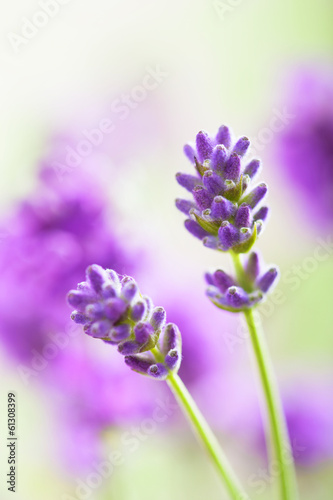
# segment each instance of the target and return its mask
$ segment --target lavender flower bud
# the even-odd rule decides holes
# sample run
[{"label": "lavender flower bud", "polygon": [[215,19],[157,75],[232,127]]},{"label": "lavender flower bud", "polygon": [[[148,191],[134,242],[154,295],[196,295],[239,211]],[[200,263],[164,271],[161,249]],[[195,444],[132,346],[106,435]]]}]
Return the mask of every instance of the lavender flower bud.
[{"label": "lavender flower bud", "polygon": [[190,210],[192,210],[196,205],[192,201],[181,199],[176,199],[176,207],[182,212],[186,215],[189,215]]},{"label": "lavender flower bud", "polygon": [[196,146],[198,154],[198,158],[201,163],[205,160],[210,158],[213,150],[213,145],[211,140],[206,132],[202,131],[201,131],[197,134],[196,139]]},{"label": "lavender flower bud", "polygon": [[221,220],[222,221],[226,220],[235,213],[235,206],[233,203],[226,199],[221,196],[216,196],[213,201],[211,207],[211,216],[215,219]]},{"label": "lavender flower bud", "polygon": [[213,170],[219,173],[223,173],[224,166],[228,156],[228,152],[226,148],[223,144],[218,144],[213,150],[212,156],[211,159],[211,165]]},{"label": "lavender flower bud", "polygon": [[[129,276],[120,276],[112,270],[105,270],[96,264],[87,268],[87,281],[78,284],[78,290],[70,291],[68,295],[68,301],[70,305],[75,304],[76,309],[71,316],[76,323],[84,325],[83,330],[87,335],[100,339],[110,345],[116,345],[120,354],[125,356],[125,363],[135,371],[148,375],[156,379],[164,379],[172,372],[176,372],[179,368],[181,360],[181,335],[176,325],[170,324],[165,326],[166,316],[165,310],[161,307],[154,307],[150,298],[146,296],[141,296],[135,281]],[[106,290],[112,290],[114,295],[110,298]]]},{"label": "lavender flower bud", "polygon": [[190,144],[186,144],[183,149],[185,154],[190,161],[190,162],[194,164],[195,162],[195,153],[194,149]]},{"label": "lavender flower bud", "polygon": [[218,235],[221,243],[221,248],[225,251],[230,249],[238,242],[239,238],[239,234],[237,230],[230,222],[226,221],[224,221],[218,231]]},{"label": "lavender flower bud", "polygon": [[240,157],[237,153],[232,153],[232,154],[227,161],[225,165],[224,171],[224,175],[225,179],[230,180],[232,180],[236,182],[239,180],[241,169],[241,164]]},{"label": "lavender flower bud", "polygon": [[214,195],[208,191],[205,187],[201,186],[196,186],[193,190],[193,196],[196,202],[198,207],[202,210],[209,208],[210,208],[213,200]]},{"label": "lavender flower bud", "polygon": [[267,192],[267,188],[266,184],[262,183],[261,183],[253,189],[253,191],[246,196],[243,200],[243,202],[249,205],[252,209],[263,199]]},{"label": "lavender flower bud", "polygon": [[241,137],[236,143],[233,149],[233,153],[235,153],[241,157],[243,157],[246,153],[250,145],[250,142],[248,138],[244,136],[245,137]]},{"label": "lavender flower bud", "polygon": [[249,179],[253,179],[260,169],[260,161],[256,159],[254,159],[245,167],[244,171],[244,175],[247,175],[251,178]]},{"label": "lavender flower bud", "polygon": [[278,271],[277,268],[271,268],[259,279],[257,284],[259,289],[264,292],[267,293],[268,291],[271,287],[276,279],[278,275]]},{"label": "lavender flower bud", "polygon": [[176,175],[176,179],[179,184],[183,187],[190,192],[192,192],[195,187],[201,183],[200,179],[192,175],[188,174],[177,173]]},{"label": "lavender flower bud", "polygon": [[252,226],[252,219],[251,210],[249,206],[244,203],[238,208],[235,218],[235,226],[239,228],[246,227],[248,228]]},{"label": "lavender flower bud", "polygon": [[212,170],[208,170],[204,173],[203,178],[203,183],[205,187],[210,194],[214,196],[218,195],[222,190],[224,182],[220,176]]},{"label": "lavender flower bud", "polygon": [[216,143],[224,145],[227,149],[229,149],[231,144],[231,136],[229,128],[226,126],[222,125],[219,129],[217,134],[216,137]]},{"label": "lavender flower bud", "polygon": [[201,240],[209,235],[197,222],[190,219],[185,220],[185,226],[186,228],[192,235]]},{"label": "lavender flower bud", "polygon": [[268,207],[264,206],[265,207],[261,207],[253,216],[253,219],[256,221],[260,220],[264,221],[266,220],[268,215],[269,209]]}]

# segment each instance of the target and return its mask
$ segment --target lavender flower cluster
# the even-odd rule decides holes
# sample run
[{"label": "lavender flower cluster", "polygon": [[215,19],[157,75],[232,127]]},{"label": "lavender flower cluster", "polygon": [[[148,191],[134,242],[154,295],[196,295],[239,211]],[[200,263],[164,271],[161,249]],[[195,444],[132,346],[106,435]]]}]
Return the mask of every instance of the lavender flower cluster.
[{"label": "lavender flower cluster", "polygon": [[166,311],[161,307],[154,307],[150,298],[141,295],[137,285],[133,278],[126,276],[122,276],[113,271],[94,264],[88,267],[86,273],[87,281],[78,284],[77,290],[70,291],[68,295],[68,303],[76,309],[71,316],[73,321],[84,326],[84,331],[87,335],[101,339],[107,343],[117,346],[119,352],[125,356],[125,363],[133,370],[142,374],[148,375],[156,379],[166,379],[170,372],[177,372],[180,366],[181,358],[181,337],[178,327],[172,323],[166,324]]},{"label": "lavender flower cluster", "polygon": [[233,312],[238,312],[252,307],[261,301],[265,295],[269,290],[278,276],[278,271],[276,267],[269,268],[266,272],[262,273],[262,266],[259,256],[257,252],[252,252],[248,258],[244,268],[244,275],[241,283],[236,279],[227,274],[222,270],[218,270],[213,273],[206,273],[206,280],[209,286],[207,290],[207,295],[217,307]]},{"label": "lavender flower cluster", "polygon": [[200,131],[196,137],[196,145],[186,144],[183,150],[196,169],[196,175],[178,173],[176,177],[179,184],[193,194],[194,201],[177,199],[176,204],[178,209],[190,217],[185,222],[186,228],[196,237],[202,240],[205,246],[224,251],[232,250],[237,253],[249,252],[263,228],[263,222],[267,218],[268,208],[264,207],[254,211],[267,192],[267,184],[261,183],[249,191],[250,184],[260,168],[260,161],[255,159],[243,167],[241,160],[245,155],[250,145],[248,137],[242,137],[232,146],[230,130],[225,126],[221,126],[215,137],[210,137],[205,131]]}]

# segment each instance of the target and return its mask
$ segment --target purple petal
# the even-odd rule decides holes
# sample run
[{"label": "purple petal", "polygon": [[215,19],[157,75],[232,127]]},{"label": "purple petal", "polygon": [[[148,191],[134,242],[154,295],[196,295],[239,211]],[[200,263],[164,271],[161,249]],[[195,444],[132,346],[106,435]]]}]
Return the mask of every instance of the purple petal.
[{"label": "purple petal", "polygon": [[113,322],[117,322],[126,310],[128,306],[126,302],[123,299],[119,298],[112,298],[114,299],[110,299],[105,302],[105,316]]},{"label": "purple petal", "polygon": [[212,170],[209,170],[204,173],[203,178],[203,183],[205,187],[210,194],[214,196],[218,195],[222,190],[224,183],[222,179],[217,173]]},{"label": "purple petal", "polygon": [[263,199],[267,192],[267,186],[265,183],[261,183],[252,190],[243,200],[243,202],[249,205],[252,209]]},{"label": "purple petal", "polygon": [[186,228],[192,235],[201,240],[209,235],[197,222],[191,219],[187,219],[184,224]]},{"label": "purple petal", "polygon": [[134,328],[135,338],[137,342],[141,345],[146,344],[149,340],[152,335],[154,335],[154,330],[153,326],[149,323],[138,323]]},{"label": "purple petal", "polygon": [[167,366],[170,370],[175,370],[180,367],[181,356],[179,352],[175,349],[169,351],[165,358],[165,362]]},{"label": "purple petal", "polygon": [[118,345],[118,352],[125,356],[132,354],[135,354],[139,352],[141,346],[138,342],[132,341],[126,341]]},{"label": "purple petal", "polygon": [[261,164],[259,160],[255,159],[254,159],[245,167],[244,171],[244,175],[248,175],[251,179],[257,174],[260,168]]},{"label": "purple petal", "polygon": [[189,215],[190,210],[191,210],[197,206],[191,201],[189,200],[180,199],[176,199],[176,207],[182,212],[186,215]]},{"label": "purple petal", "polygon": [[139,301],[132,307],[131,314],[131,319],[136,322],[140,321],[145,315],[146,311],[146,307],[145,302],[141,301]]},{"label": "purple petal", "polygon": [[221,242],[222,248],[225,251],[229,250],[231,247],[237,243],[239,239],[239,235],[237,230],[236,229],[232,224],[227,221],[224,221],[218,231],[218,235]]},{"label": "purple petal", "polygon": [[130,325],[126,324],[120,324],[122,325],[113,326],[110,335],[110,339],[116,342],[120,342],[124,340],[130,336],[131,330]]},{"label": "purple petal", "polygon": [[101,338],[108,337],[112,327],[111,323],[107,320],[100,320],[102,321],[97,321],[92,324],[90,329],[91,335],[95,338]]},{"label": "purple petal", "polygon": [[235,226],[239,228],[246,227],[251,227],[252,223],[252,219],[251,210],[249,206],[243,203],[238,209],[236,214],[235,221]]},{"label": "purple petal", "polygon": [[248,305],[249,303],[249,297],[247,293],[241,288],[239,287],[233,286],[228,289],[228,290],[225,296],[227,303],[230,307],[236,308],[241,308]]},{"label": "purple petal", "polygon": [[133,370],[142,374],[147,374],[148,371],[151,366],[155,364],[155,361],[152,356],[139,354],[140,355],[129,355],[125,356],[124,360],[127,365]]},{"label": "purple petal", "polygon": [[179,184],[190,192],[192,192],[195,187],[196,186],[201,184],[201,179],[199,179],[199,178],[189,174],[177,173],[176,175],[176,179]]},{"label": "purple petal", "polygon": [[223,172],[225,179],[230,180],[237,182],[240,176],[241,168],[241,164],[240,157],[235,153],[233,153],[229,158],[226,163],[224,168],[224,172]]},{"label": "purple petal", "polygon": [[149,367],[147,374],[151,376],[156,379],[164,380],[168,375],[169,373],[167,369],[163,364],[159,363],[158,363]]},{"label": "purple petal", "polygon": [[154,330],[156,331],[162,329],[165,323],[166,319],[166,312],[163,307],[156,307],[153,311],[152,315],[151,320],[150,320]]},{"label": "purple petal", "polygon": [[227,274],[222,270],[217,270],[213,275],[213,284],[223,293],[225,293],[227,289],[235,285],[235,281],[232,277]]},{"label": "purple petal", "polygon": [[276,279],[278,275],[278,271],[277,268],[271,268],[261,277],[257,283],[258,288],[264,292],[267,293],[270,288]]},{"label": "purple petal", "polygon": [[188,159],[194,164],[195,162],[195,158],[196,154],[194,149],[190,144],[186,144],[183,149],[184,152]]},{"label": "purple petal", "polygon": [[193,196],[200,210],[204,210],[205,209],[210,208],[211,205],[213,200],[213,195],[208,192],[203,186],[196,186],[193,190]]},{"label": "purple petal", "polygon": [[256,221],[260,220],[265,221],[267,218],[269,212],[269,208],[265,206],[263,207],[262,207],[254,214],[253,219]]},{"label": "purple petal", "polygon": [[215,219],[225,220],[229,218],[234,213],[235,209],[235,207],[233,203],[226,199],[221,196],[216,196],[213,201],[211,207],[211,217]]},{"label": "purple petal", "polygon": [[249,256],[245,268],[245,270],[247,274],[252,281],[256,280],[260,273],[260,263],[259,254],[256,252],[252,252]]},{"label": "purple petal", "polygon": [[166,325],[163,335],[162,344],[162,349],[161,349],[164,355],[166,355],[170,350],[175,349],[179,349],[181,345],[181,336],[180,332],[178,328],[175,324],[171,323],[170,323]]},{"label": "purple petal", "polygon": [[95,292],[97,293],[101,292],[102,288],[103,285],[107,282],[108,278],[106,271],[100,266],[95,264],[89,266],[86,271],[86,276]]}]

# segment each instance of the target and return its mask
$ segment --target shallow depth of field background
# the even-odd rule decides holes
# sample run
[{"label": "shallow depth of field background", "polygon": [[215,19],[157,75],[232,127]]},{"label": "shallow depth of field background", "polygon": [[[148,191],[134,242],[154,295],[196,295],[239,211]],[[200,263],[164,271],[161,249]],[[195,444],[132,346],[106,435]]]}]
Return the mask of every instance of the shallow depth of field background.
[{"label": "shallow depth of field background", "polygon": [[[190,293],[193,287],[202,288],[202,300],[206,301],[202,276],[207,269],[229,265],[228,256],[206,249],[183,229],[183,217],[174,207],[174,198],[184,194],[173,178],[177,170],[191,172],[181,147],[201,129],[215,132],[221,123],[228,124],[237,136],[245,135],[256,140],[277,111],[283,113],[286,97],[285,75],[299,66],[330,62],[332,57],[332,8],[330,0],[308,1],[249,0],[237,1],[173,1],[70,1],[15,54],[8,38],[8,32],[20,33],[24,17],[31,19],[40,8],[37,1],[21,0],[2,7],[0,61],[2,72],[0,121],[2,126],[0,188],[0,209],[4,214],[14,201],[30,194],[36,184],[36,170],[41,159],[47,155],[53,138],[62,134],[70,136],[73,145],[84,139],[84,130],[92,130],[106,117],[115,123],[114,131],[105,137],[101,147],[96,146],[84,161],[107,186],[118,216],[119,232],[129,243],[148,252],[139,284],[159,302],[160,289],[181,289]],[[288,386],[288,379],[324,377],[331,372],[333,348],[332,323],[333,261],[332,256],[306,275],[297,288],[283,282],[279,285],[286,299],[263,323],[280,383]],[[205,460],[189,431],[172,424],[163,426],[147,438],[103,486],[89,497],[95,500],[184,499],[225,499],[212,467]],[[18,394],[18,500],[60,500],[66,492],[73,494],[77,477],[66,474],[59,465],[59,458],[52,455],[57,435],[43,392],[52,400],[52,390],[42,389],[33,383],[26,387],[18,375],[15,364],[1,348],[1,382],[0,423],[5,429],[6,391],[13,390]],[[269,182],[269,202],[272,212],[268,226],[257,244],[267,261],[277,263],[284,273],[313,256],[318,237],[327,238],[330,232],[320,230],[308,217],[299,202],[299,194],[286,184],[286,179],[271,152],[273,137],[256,152],[265,161],[261,179]],[[326,461],[318,466],[298,469],[302,499],[330,500],[333,491],[332,464]],[[161,80],[122,121],[112,110],[112,103],[141,84],[148,72],[160,67]],[[245,482],[249,474],[251,460],[258,467],[265,462],[255,450],[253,459],[248,445],[242,450],[242,438],[234,440],[232,435],[219,435]],[[1,436],[0,471],[7,471],[4,440]],[[254,491],[253,499],[273,499],[267,488],[263,493]],[[0,475],[1,498],[11,498]],[[237,318],[230,318],[228,329],[237,331]],[[209,397],[218,398],[218,390],[206,387]],[[80,166],[64,176],[80,176]],[[244,380],[249,378],[250,363],[244,370]],[[235,355],[235,371],[243,369]],[[117,430],[113,430],[112,445],[117,442]],[[197,308],[192,315],[201,315]]]}]

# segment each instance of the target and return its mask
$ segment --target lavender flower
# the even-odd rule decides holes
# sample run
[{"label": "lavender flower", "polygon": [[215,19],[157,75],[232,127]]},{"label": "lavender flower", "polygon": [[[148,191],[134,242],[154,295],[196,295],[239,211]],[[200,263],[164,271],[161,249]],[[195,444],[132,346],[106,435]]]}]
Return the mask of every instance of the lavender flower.
[{"label": "lavender flower", "polygon": [[177,326],[171,323],[166,324],[166,311],[161,307],[154,307],[150,298],[140,294],[137,284],[131,277],[118,275],[114,270],[106,270],[95,264],[88,267],[86,273],[87,281],[78,284],[77,290],[70,291],[68,295],[68,303],[75,308],[71,316],[73,321],[84,326],[84,331],[87,335],[101,339],[110,344],[117,345],[119,352],[124,355],[126,364],[134,371],[159,379],[165,380],[170,372],[177,372],[180,366],[181,358],[181,337]]},{"label": "lavender flower", "polygon": [[241,282],[219,269],[212,274],[206,273],[206,280],[209,286],[207,290],[207,294],[210,299],[217,307],[233,312],[239,312],[253,307],[262,301],[278,277],[278,271],[276,267],[272,267],[262,272],[262,265],[258,253],[252,252],[249,256],[245,265],[243,278]]},{"label": "lavender flower", "polygon": [[176,207],[189,217],[185,222],[185,226],[191,234],[202,240],[206,247],[224,251],[232,250],[237,253],[244,253],[249,251],[263,228],[263,222],[266,218],[268,211],[267,207],[258,208],[267,191],[267,184],[261,183],[250,190],[250,185],[260,166],[260,162],[254,159],[243,167],[242,160],[251,144],[247,137],[241,137],[233,146],[229,129],[225,126],[221,126],[215,137],[211,137],[204,131],[199,132],[196,137],[196,145],[187,144],[184,148],[184,152],[196,169],[196,175],[178,173],[176,177],[179,184],[192,194],[194,200],[176,199]]}]

